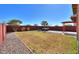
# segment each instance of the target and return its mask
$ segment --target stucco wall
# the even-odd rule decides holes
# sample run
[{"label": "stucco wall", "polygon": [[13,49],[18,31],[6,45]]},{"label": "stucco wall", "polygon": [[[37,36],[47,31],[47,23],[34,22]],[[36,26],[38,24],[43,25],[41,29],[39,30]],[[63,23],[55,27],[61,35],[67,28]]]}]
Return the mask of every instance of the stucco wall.
[{"label": "stucco wall", "polygon": [[6,25],[2,24],[0,24],[0,44],[3,43],[4,40],[6,35]]}]

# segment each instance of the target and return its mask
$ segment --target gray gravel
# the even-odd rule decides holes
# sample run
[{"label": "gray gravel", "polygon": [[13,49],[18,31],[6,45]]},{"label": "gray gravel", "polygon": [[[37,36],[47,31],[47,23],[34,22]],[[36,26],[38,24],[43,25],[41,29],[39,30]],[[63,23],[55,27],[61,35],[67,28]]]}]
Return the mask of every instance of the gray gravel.
[{"label": "gray gravel", "polygon": [[48,31],[47,32],[51,33],[55,33],[59,34],[57,33],[62,34],[69,35],[74,37],[77,38],[77,33],[75,32],[69,32],[65,31],[63,34],[63,31]]},{"label": "gray gravel", "polygon": [[26,48],[24,44],[15,36],[15,33],[10,33],[6,35],[6,38],[3,44],[3,45],[0,46],[0,54],[30,54],[31,52],[27,49],[29,48]]}]

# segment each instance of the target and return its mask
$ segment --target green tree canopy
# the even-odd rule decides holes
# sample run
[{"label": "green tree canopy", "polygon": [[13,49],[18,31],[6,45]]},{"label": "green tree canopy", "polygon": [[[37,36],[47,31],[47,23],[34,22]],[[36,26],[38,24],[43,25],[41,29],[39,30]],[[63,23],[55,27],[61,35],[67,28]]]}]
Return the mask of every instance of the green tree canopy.
[{"label": "green tree canopy", "polygon": [[17,19],[13,19],[11,20],[6,24],[15,25],[19,25],[23,22]]},{"label": "green tree canopy", "polygon": [[48,26],[48,22],[46,21],[42,21],[41,24],[43,26]]},{"label": "green tree canopy", "polygon": [[31,24],[27,24],[26,26],[33,26]]},{"label": "green tree canopy", "polygon": [[38,24],[34,24],[34,26],[38,26]]}]

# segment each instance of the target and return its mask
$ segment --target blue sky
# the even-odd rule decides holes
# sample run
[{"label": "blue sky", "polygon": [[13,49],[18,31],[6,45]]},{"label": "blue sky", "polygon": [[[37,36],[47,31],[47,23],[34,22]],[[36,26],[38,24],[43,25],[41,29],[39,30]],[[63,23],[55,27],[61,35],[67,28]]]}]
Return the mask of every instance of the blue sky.
[{"label": "blue sky", "polygon": [[74,15],[72,13],[72,6],[69,4],[0,4],[0,23],[5,22],[7,22],[12,19],[20,19],[23,23],[23,25],[32,24],[38,24],[42,23],[40,22],[44,20],[48,21],[49,25],[61,25],[61,22],[66,21],[72,20],[70,18],[70,16]]}]

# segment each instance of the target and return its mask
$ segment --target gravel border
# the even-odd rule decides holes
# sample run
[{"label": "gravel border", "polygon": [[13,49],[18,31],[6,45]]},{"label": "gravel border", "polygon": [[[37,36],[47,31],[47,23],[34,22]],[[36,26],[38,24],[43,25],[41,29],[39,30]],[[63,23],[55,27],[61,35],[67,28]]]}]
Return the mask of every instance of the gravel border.
[{"label": "gravel border", "polygon": [[4,42],[0,47],[0,54],[32,54],[32,53],[20,40],[16,37],[15,33],[8,33],[6,36],[6,40],[5,38]]}]

